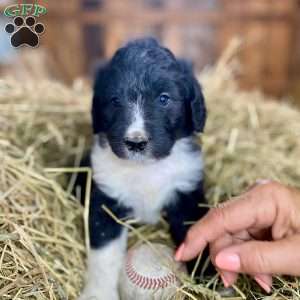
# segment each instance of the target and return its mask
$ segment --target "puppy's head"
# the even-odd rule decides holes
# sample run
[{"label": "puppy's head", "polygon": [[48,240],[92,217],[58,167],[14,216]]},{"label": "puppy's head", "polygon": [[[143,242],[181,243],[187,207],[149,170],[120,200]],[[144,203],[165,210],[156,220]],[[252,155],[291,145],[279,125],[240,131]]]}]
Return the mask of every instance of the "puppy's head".
[{"label": "puppy's head", "polygon": [[206,112],[203,96],[199,85],[193,74],[191,66],[184,61],[176,59],[168,49],[162,47],[153,39],[148,38],[134,41],[119,49],[111,60],[98,71],[94,88],[94,94],[92,110],[92,114],[94,133],[99,134],[106,142],[117,156],[124,159],[138,160],[157,159],[165,157],[169,154],[176,140],[191,135],[195,132],[201,132],[205,126]]}]

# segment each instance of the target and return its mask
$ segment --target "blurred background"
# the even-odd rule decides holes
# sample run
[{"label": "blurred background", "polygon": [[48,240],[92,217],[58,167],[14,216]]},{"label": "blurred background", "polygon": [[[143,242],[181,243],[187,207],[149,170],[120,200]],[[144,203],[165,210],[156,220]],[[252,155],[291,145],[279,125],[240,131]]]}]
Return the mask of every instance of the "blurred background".
[{"label": "blurred background", "polygon": [[[39,3],[48,8],[48,14],[38,19],[46,25],[46,32],[42,35],[40,47],[35,49],[24,47],[14,50],[10,45],[8,34],[2,29],[0,35],[0,75],[13,75],[22,78],[29,76],[39,78],[52,77],[71,84],[78,77],[90,78],[97,63],[110,57],[116,49],[130,39],[142,36],[154,36],[173,51],[177,55],[191,59],[198,70],[215,62],[233,37],[238,36],[245,42],[239,54],[242,70],[239,76],[239,85],[245,89],[260,88],[268,94],[278,97],[285,95],[291,95],[300,102],[300,0],[134,0],[55,0],[41,1],[20,1],[20,3]],[[18,1],[0,0],[0,5],[2,12],[7,5]],[[1,15],[0,26],[4,29],[6,23],[12,20]]]}]

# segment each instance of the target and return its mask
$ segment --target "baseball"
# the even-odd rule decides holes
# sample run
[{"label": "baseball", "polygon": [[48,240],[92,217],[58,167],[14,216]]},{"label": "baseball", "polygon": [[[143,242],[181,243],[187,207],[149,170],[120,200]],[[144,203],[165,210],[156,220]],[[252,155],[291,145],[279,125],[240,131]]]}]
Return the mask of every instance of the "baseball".
[{"label": "baseball", "polygon": [[175,273],[179,270],[182,272],[186,272],[184,265],[175,261],[173,257],[175,252],[172,249],[165,245],[155,243],[151,246],[144,244],[140,245],[129,250],[125,260],[125,264],[122,269],[121,274],[119,287],[121,300],[152,300],[171,299],[180,285],[180,283]]}]

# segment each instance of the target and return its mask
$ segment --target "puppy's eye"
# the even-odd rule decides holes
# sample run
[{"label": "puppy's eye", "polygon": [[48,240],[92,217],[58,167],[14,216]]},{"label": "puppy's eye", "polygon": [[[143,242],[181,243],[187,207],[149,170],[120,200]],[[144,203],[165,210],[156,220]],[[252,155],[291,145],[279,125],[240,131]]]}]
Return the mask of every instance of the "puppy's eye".
[{"label": "puppy's eye", "polygon": [[111,102],[115,105],[119,105],[120,103],[120,99],[117,97],[115,96],[111,98]]},{"label": "puppy's eye", "polygon": [[166,93],[162,93],[159,98],[160,104],[164,106],[165,106],[169,103],[170,99],[170,96]]}]

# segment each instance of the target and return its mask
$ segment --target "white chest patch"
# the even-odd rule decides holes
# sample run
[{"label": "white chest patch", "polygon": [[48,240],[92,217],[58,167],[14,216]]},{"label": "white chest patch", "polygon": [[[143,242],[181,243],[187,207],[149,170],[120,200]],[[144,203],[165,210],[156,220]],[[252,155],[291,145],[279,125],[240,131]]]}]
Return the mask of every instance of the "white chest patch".
[{"label": "white chest patch", "polygon": [[99,188],[110,197],[117,199],[124,205],[133,209],[135,218],[142,222],[151,223],[157,222],[159,218],[161,209],[167,204],[177,199],[174,199],[176,191],[187,192],[194,190],[197,184],[202,177],[202,173],[203,165],[202,156],[200,152],[190,150],[190,138],[184,138],[175,143],[169,156],[163,159],[151,162],[137,162],[118,158],[112,151],[109,146],[102,148],[97,141],[94,144],[91,157],[93,170],[93,178]]}]

